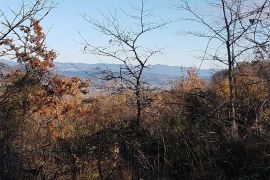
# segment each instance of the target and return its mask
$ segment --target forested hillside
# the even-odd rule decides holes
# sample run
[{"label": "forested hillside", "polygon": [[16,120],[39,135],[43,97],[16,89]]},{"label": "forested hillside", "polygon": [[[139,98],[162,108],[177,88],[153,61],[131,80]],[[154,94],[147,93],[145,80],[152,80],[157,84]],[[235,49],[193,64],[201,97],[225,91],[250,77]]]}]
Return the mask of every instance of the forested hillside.
[{"label": "forested hillside", "polygon": [[[58,6],[53,0],[34,0],[21,6],[19,11],[11,11],[12,16],[8,16],[3,11],[0,17],[0,59],[6,59],[19,64],[23,69],[0,63],[0,179],[102,179],[130,179],[134,180],[177,179],[270,179],[270,90],[269,34],[270,20],[269,14],[270,2],[266,0],[256,4],[240,1],[221,0],[211,5],[221,10],[225,24],[221,30],[211,26],[192,9],[187,1],[182,1],[184,10],[193,14],[196,21],[205,25],[209,31],[209,36],[204,34],[195,34],[220,40],[224,50],[211,56],[213,60],[223,63],[225,68],[215,73],[207,79],[201,77],[197,68],[188,68],[183,77],[179,67],[179,78],[171,82],[171,87],[165,89],[153,87],[144,77],[149,67],[148,59],[162,51],[142,47],[138,42],[145,34],[168,25],[173,22],[163,21],[159,24],[145,23],[144,19],[150,16],[144,8],[146,1],[140,1],[139,16],[129,16],[139,21],[137,31],[130,32],[127,28],[119,29],[121,25],[116,18],[110,17],[106,24],[84,17],[90,24],[110,38],[110,44],[108,48],[93,45],[84,40],[85,52],[101,56],[111,57],[119,63],[115,69],[108,68],[96,70],[97,78],[107,84],[97,93],[91,94],[92,83],[89,79],[59,75],[54,71],[57,52],[45,44],[46,35],[41,25],[42,20]],[[85,65],[77,68],[78,73]]]}]

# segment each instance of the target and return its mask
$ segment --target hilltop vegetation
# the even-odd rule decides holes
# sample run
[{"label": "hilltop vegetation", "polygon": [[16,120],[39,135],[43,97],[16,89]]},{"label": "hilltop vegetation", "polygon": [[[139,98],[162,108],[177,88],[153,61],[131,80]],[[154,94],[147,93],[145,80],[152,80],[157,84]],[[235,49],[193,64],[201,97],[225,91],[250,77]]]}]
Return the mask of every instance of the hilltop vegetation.
[{"label": "hilltop vegetation", "polygon": [[[146,27],[141,23],[141,29],[133,38],[134,33],[123,35],[101,26],[95,21],[89,21],[106,33],[114,36],[113,43],[124,43],[128,47],[113,52],[87,44],[89,52],[112,56],[122,62],[121,67],[114,70],[101,70],[100,77],[107,81],[108,87],[102,89],[103,93],[96,95],[90,95],[91,81],[75,77],[58,76],[53,70],[57,56],[56,52],[45,45],[45,35],[39,22],[56,6],[52,1],[38,0],[30,6],[24,6],[14,19],[0,18],[3,25],[0,35],[1,57],[9,59],[25,67],[18,69],[0,64],[0,179],[136,179],[259,179],[269,179],[270,175],[270,88],[270,62],[264,58],[267,49],[262,45],[255,50],[265,50],[253,57],[251,61],[240,61],[233,55],[233,59],[226,59],[230,68],[216,72],[209,80],[198,77],[198,68],[188,68],[187,75],[174,81],[170,89],[154,89],[142,78],[148,66],[147,61],[156,51],[152,50],[140,51],[141,46],[136,46],[137,39],[141,34],[161,27],[152,25]],[[132,54],[126,57],[118,53],[124,51]],[[270,6],[267,0],[260,10]],[[234,50],[233,42],[226,45]],[[144,13],[143,7],[139,12]],[[144,17],[140,15],[141,22]],[[250,26],[256,24],[255,20]],[[128,62],[133,61],[135,65]]]},{"label": "hilltop vegetation", "polygon": [[[231,139],[230,124],[227,120],[227,106],[229,102],[228,79],[225,71],[216,73],[210,82],[206,82],[196,76],[194,69],[190,69],[188,79],[179,79],[171,90],[167,91],[149,92],[148,96],[151,97],[151,105],[143,109],[143,122],[140,127],[134,126],[133,121],[136,115],[132,98],[132,92],[127,91],[112,95],[101,95],[85,99],[81,94],[81,86],[76,79],[61,79],[54,76],[50,81],[55,82],[48,90],[44,82],[34,83],[27,78],[13,75],[5,79],[1,84],[1,115],[1,142],[2,166],[2,177],[25,178],[37,178],[42,177],[48,179],[61,178],[88,179],[127,179],[136,176],[146,179],[154,179],[164,177],[171,179],[186,179],[251,178],[266,179],[269,175],[269,118],[269,70],[270,64],[266,61],[240,64],[236,69],[238,82],[237,121],[239,128],[239,139]],[[12,91],[17,96],[6,96]]]}]

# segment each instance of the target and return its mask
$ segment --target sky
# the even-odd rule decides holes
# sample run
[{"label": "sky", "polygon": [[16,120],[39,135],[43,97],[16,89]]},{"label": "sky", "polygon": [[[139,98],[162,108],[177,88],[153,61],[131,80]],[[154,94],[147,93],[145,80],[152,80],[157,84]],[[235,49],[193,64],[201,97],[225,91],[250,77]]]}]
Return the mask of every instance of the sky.
[{"label": "sky", "polygon": [[[86,39],[94,45],[106,45],[109,41],[108,37],[105,36],[93,29],[91,25],[84,20],[83,15],[94,18],[100,21],[104,20],[102,13],[105,14],[115,11],[121,16],[121,22],[125,25],[129,26],[133,29],[134,25],[130,21],[129,17],[125,16],[122,12],[135,13],[133,7],[140,7],[140,0],[57,0],[58,4],[56,8],[52,10],[48,16],[43,20],[42,25],[45,32],[48,32],[46,43],[48,47],[54,49],[58,55],[56,61],[61,62],[83,63],[87,63],[91,64],[96,63],[118,63],[117,61],[110,59],[104,59],[88,54],[83,53],[84,44],[80,34]],[[176,22],[170,24],[165,28],[147,34],[143,37],[142,44],[151,47],[165,48],[162,55],[156,56],[150,60],[150,64],[163,64],[177,66],[199,66],[202,61],[197,57],[203,54],[202,52],[206,45],[207,40],[203,39],[199,39],[191,36],[183,35],[183,31],[191,30],[194,31],[199,31],[201,27],[186,21],[180,20],[183,18],[188,18],[189,15],[185,12],[175,8],[175,5],[180,5],[180,0],[148,0],[145,5],[147,9],[151,9],[155,17],[152,21],[159,21],[159,17],[163,19],[171,20]],[[7,6],[16,6],[18,0],[1,0]],[[203,0],[190,0],[190,4],[195,7],[199,6]],[[208,68],[214,66],[212,62],[204,62],[201,68]]]}]

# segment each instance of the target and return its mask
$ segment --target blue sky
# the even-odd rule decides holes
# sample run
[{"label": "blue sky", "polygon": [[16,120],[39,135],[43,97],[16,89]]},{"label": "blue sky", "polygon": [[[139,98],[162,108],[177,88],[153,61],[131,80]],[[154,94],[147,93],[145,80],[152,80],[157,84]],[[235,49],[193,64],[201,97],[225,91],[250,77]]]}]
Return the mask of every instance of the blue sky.
[{"label": "blue sky", "polygon": [[[59,4],[57,6],[46,18],[42,23],[45,32],[49,31],[47,38],[47,46],[56,50],[58,54],[57,62],[72,62],[97,63],[101,61],[97,57],[87,54],[82,53],[83,47],[79,32],[94,45],[99,45],[103,43],[107,43],[108,39],[101,34],[92,29],[90,25],[80,16],[84,14],[98,20],[102,20],[101,12],[106,13],[109,11],[119,10],[121,9],[132,13],[134,10],[130,7],[139,7],[140,3],[140,0],[58,0]],[[185,21],[178,21],[165,28],[152,33],[145,36],[143,41],[148,45],[160,47],[166,47],[163,55],[156,57],[149,62],[152,64],[162,64],[182,66],[199,66],[200,61],[193,56],[199,56],[206,44],[206,40],[195,38],[191,36],[178,35],[183,31],[190,30],[200,31],[200,27]],[[180,0],[148,0],[146,4],[146,8],[153,9],[153,13],[157,17],[159,16],[163,18],[173,20],[187,17],[187,14],[183,11],[175,10],[174,6],[180,3]],[[14,5],[19,0],[1,0],[10,6]],[[189,0],[192,6],[197,6],[204,0]],[[202,67],[207,68],[213,66],[208,62],[204,62]],[[104,63],[116,63],[118,62],[106,59]],[[129,18],[123,17],[123,23],[129,22]]]}]

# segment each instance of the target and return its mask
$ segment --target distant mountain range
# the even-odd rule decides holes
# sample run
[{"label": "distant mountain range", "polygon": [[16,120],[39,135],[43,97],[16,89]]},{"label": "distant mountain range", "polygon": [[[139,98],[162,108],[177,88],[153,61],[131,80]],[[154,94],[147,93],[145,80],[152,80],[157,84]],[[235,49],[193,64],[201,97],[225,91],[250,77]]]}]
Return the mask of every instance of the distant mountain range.
[{"label": "distant mountain range", "polygon": [[[99,84],[103,82],[94,76],[99,70],[97,69],[105,69],[107,68],[113,71],[118,72],[121,65],[119,64],[103,64],[99,63],[95,64],[77,63],[64,63],[56,62],[55,67],[53,71],[60,75],[66,76],[88,78],[86,79],[91,79],[93,84]],[[144,75],[144,80],[149,83],[153,85],[160,85],[165,86],[178,79],[182,77],[186,77],[186,72],[189,67],[171,66],[158,64],[156,65],[150,65],[148,69],[145,70]],[[197,74],[203,79],[209,79],[213,75],[214,71],[209,69],[200,69]],[[12,68],[20,66],[14,61],[0,60],[0,63],[5,64]]]}]

